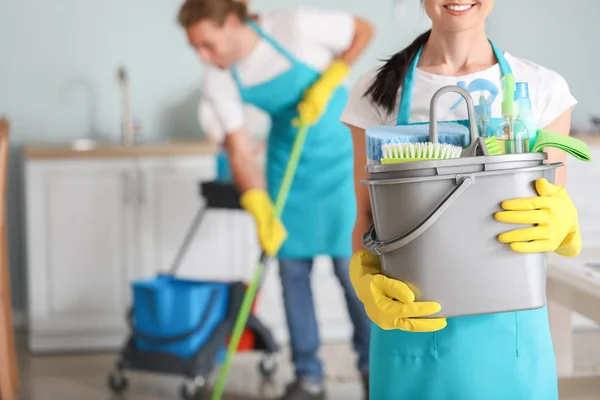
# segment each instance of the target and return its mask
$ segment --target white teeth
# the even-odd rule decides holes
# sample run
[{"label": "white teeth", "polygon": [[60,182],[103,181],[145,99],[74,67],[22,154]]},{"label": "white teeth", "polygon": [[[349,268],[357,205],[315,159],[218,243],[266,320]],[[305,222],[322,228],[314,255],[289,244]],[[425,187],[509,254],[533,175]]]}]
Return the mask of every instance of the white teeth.
[{"label": "white teeth", "polygon": [[444,6],[447,8],[453,11],[459,12],[468,10],[469,9],[474,5],[471,4],[469,5],[450,5]]}]

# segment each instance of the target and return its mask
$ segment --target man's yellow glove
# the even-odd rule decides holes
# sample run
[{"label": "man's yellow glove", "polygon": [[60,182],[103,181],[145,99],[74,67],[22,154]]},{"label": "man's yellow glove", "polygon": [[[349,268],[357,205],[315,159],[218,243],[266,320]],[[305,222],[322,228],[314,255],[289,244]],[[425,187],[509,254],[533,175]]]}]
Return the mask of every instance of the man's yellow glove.
[{"label": "man's yellow glove", "polygon": [[360,250],[352,257],[349,268],[351,281],[359,299],[363,302],[367,315],[376,325],[385,330],[399,329],[404,331],[419,332],[430,332],[443,329],[447,323],[445,318],[433,318],[429,319],[417,318],[427,316],[439,312],[441,308],[440,304],[433,302],[415,302],[415,296],[411,289],[403,282],[386,277],[380,273],[381,269],[380,258],[369,253],[365,250]]},{"label": "man's yellow glove", "polygon": [[579,226],[577,209],[563,187],[554,185],[542,178],[537,180],[535,184],[538,197],[526,198],[504,201],[501,206],[505,211],[495,213],[495,219],[500,222],[516,224],[532,224],[536,226],[513,230],[499,235],[498,240],[503,243],[509,243],[512,250],[516,252],[525,253],[554,252],[566,257],[575,257],[580,253],[582,245]]},{"label": "man's yellow glove", "polygon": [[334,60],[311,87],[306,90],[302,100],[298,105],[299,118],[294,120],[294,126],[307,125],[313,125],[318,121],[325,110],[333,93],[350,72],[350,68],[348,64],[340,60]]},{"label": "man's yellow glove", "polygon": [[261,189],[250,189],[243,193],[240,200],[241,206],[253,216],[256,223],[259,240],[261,246],[263,250],[267,255],[272,256],[276,255],[287,236],[287,233],[280,219],[274,215],[274,206],[267,192]]}]

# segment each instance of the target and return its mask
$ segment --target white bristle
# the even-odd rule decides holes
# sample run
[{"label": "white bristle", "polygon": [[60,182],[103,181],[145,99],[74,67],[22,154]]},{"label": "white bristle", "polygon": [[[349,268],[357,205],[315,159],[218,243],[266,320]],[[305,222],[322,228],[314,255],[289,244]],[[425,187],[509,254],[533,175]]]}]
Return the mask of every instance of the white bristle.
[{"label": "white bristle", "polygon": [[446,159],[456,158],[460,157],[462,151],[461,147],[449,144],[436,144],[428,142],[426,143],[389,143],[381,146],[383,158],[402,159],[417,159],[421,158]]}]

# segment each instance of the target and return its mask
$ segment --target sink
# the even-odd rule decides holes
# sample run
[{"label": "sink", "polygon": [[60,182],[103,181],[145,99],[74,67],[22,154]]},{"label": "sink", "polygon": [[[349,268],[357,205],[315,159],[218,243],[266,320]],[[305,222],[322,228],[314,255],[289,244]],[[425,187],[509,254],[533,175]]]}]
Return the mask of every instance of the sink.
[{"label": "sink", "polygon": [[106,140],[100,140],[88,138],[79,138],[81,139],[76,139],[69,143],[69,147],[75,150],[83,151],[93,149],[99,147],[113,146],[117,143]]}]

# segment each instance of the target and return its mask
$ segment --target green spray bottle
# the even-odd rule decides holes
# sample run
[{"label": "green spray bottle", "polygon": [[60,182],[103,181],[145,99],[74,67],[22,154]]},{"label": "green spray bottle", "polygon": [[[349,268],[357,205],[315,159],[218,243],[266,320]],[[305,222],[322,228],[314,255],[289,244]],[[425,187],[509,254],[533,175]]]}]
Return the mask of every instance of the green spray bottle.
[{"label": "green spray bottle", "polygon": [[519,103],[515,101],[514,97],[516,89],[516,85],[514,77],[510,72],[503,77],[502,121],[498,126],[496,132],[496,136],[501,148],[505,154],[517,154],[524,153],[529,151],[529,135],[527,127],[519,118]]}]

